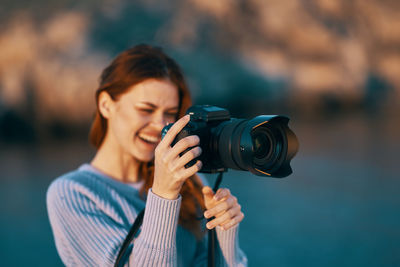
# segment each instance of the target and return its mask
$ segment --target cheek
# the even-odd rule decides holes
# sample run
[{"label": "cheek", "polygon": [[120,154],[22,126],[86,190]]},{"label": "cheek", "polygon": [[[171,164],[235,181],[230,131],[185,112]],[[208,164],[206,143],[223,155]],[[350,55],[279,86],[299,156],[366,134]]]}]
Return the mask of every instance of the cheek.
[{"label": "cheek", "polygon": [[119,142],[123,143],[128,141],[132,139],[132,135],[135,133],[134,130],[134,125],[135,120],[130,114],[124,113],[120,113],[118,117],[117,115],[112,122],[112,130],[114,131],[115,137],[116,135],[119,139],[123,139]]},{"label": "cheek", "polygon": [[126,124],[118,120],[115,120],[110,123],[110,129],[115,137],[118,144],[119,143],[120,145],[124,145],[125,141],[126,143],[128,132],[127,134],[128,130],[126,127]]}]

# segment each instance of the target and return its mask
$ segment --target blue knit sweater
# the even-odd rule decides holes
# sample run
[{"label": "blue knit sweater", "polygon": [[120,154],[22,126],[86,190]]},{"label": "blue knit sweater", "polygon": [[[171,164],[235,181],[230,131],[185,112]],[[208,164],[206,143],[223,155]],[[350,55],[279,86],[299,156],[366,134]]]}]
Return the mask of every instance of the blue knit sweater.
[{"label": "blue knit sweater", "polygon": [[[181,197],[175,200],[164,199],[154,194],[149,190],[146,201],[139,197],[138,185],[129,185],[113,179],[101,173],[88,164],[84,164],[78,169],[62,176],[53,181],[47,192],[47,205],[49,217],[58,252],[64,264],[68,266],[113,266],[122,243],[139,212],[146,207],[143,223],[139,236],[133,241],[133,247],[125,266],[206,266],[207,260],[207,235],[201,240],[197,240],[192,233],[178,225],[178,219],[181,201]],[[247,258],[238,245],[238,226],[225,231],[221,227],[216,229],[218,242],[216,250],[217,266],[247,266]]]}]

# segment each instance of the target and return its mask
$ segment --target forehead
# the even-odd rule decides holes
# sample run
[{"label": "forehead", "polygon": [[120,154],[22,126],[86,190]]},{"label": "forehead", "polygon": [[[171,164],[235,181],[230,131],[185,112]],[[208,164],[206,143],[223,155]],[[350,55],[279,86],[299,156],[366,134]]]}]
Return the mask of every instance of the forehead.
[{"label": "forehead", "polygon": [[149,79],[142,82],[131,87],[123,96],[120,100],[123,98],[130,102],[147,102],[157,106],[162,107],[168,108],[177,107],[179,103],[179,99],[178,90],[175,84],[168,80]]}]

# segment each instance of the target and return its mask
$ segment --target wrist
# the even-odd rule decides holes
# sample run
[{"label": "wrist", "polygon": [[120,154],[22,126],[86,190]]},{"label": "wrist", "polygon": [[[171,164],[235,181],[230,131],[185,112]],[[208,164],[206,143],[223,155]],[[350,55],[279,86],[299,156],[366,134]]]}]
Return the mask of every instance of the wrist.
[{"label": "wrist", "polygon": [[166,192],[162,190],[160,190],[156,187],[153,186],[151,189],[154,194],[162,198],[170,200],[174,200],[178,199],[179,195],[179,193],[176,193]]}]

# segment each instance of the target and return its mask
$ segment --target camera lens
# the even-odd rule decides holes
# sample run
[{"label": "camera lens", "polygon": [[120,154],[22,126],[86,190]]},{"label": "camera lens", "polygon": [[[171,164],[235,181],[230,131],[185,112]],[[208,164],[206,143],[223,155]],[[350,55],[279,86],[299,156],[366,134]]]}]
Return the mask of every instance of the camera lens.
[{"label": "camera lens", "polygon": [[253,146],[253,163],[259,166],[273,165],[280,156],[282,151],[282,139],[279,132],[275,129],[261,126],[256,128],[252,131],[251,135]]},{"label": "camera lens", "polygon": [[296,153],[298,148],[298,144],[297,139],[291,130],[287,126],[289,120],[286,116],[272,115],[260,115],[250,120],[238,119],[233,118],[220,124],[215,132],[218,137],[215,153],[219,155],[223,165],[228,168],[250,171],[257,175],[263,176],[282,177],[288,176],[292,171],[290,165],[290,161]]},{"label": "camera lens", "polygon": [[267,157],[271,152],[271,143],[272,141],[268,135],[262,131],[254,131],[252,138],[253,142],[254,150],[254,156],[258,159],[263,159]]}]

